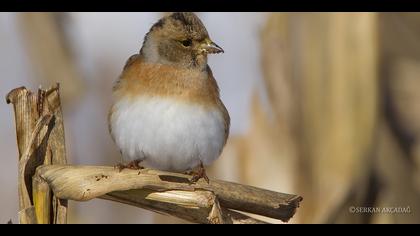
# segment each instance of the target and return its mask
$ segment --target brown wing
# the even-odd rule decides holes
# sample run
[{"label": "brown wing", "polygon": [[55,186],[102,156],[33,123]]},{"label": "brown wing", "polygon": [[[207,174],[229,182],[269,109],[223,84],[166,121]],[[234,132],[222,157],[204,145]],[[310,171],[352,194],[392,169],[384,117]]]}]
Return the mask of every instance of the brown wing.
[{"label": "brown wing", "polygon": [[228,112],[226,108],[220,99],[219,97],[219,100],[218,105],[222,112],[224,120],[225,132],[225,137],[224,144],[226,144],[227,139],[229,135],[230,125],[230,117]]},{"label": "brown wing", "polygon": [[[139,57],[139,54],[135,54],[131,56],[130,56],[126,62],[123,68],[123,71],[114,84],[113,89],[113,91],[117,90],[119,87],[121,79],[121,77],[126,69]],[[108,129],[114,142],[115,142],[115,139],[112,132],[111,121],[111,116],[113,112],[114,106],[115,105],[112,105],[108,113]]]},{"label": "brown wing", "polygon": [[121,74],[118,78],[114,84],[113,89],[113,91],[117,90],[120,84],[121,78],[121,77],[124,73],[125,70],[135,61],[139,58],[140,54],[135,54],[131,56],[130,56],[126,62],[123,68],[123,70]]},{"label": "brown wing", "polygon": [[227,139],[229,135],[230,125],[230,117],[228,112],[225,106],[222,101],[221,101],[219,92],[219,88],[215,79],[209,66],[207,66],[207,70],[209,78],[210,86],[211,84],[210,88],[214,90],[215,97],[217,105],[220,111],[222,112],[224,121],[225,133],[225,137],[224,144],[226,144]]},{"label": "brown wing", "polygon": [[112,105],[108,113],[108,129],[110,134],[113,141],[115,142],[115,138],[112,132],[111,120],[111,116],[113,112],[114,106],[115,105]]}]

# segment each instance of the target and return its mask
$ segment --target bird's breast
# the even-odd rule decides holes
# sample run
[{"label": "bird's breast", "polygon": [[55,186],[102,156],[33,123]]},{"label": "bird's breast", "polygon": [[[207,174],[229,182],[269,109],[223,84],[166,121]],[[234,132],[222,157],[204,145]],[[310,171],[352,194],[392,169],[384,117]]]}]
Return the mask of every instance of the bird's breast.
[{"label": "bird's breast", "polygon": [[120,97],[114,104],[110,118],[110,123],[113,137],[117,145],[122,152],[124,159],[128,160],[143,159],[146,166],[166,170],[182,171],[195,167],[201,160],[206,166],[218,157],[224,145],[225,137],[225,131],[223,113],[215,106],[207,106],[197,103],[187,102],[169,97],[142,95],[135,96]]}]

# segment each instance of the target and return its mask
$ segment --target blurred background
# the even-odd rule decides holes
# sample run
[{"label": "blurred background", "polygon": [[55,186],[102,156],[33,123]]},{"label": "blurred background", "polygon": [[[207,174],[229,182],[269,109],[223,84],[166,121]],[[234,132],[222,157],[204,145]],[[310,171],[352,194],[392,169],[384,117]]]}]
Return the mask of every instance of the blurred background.
[{"label": "blurred background", "polygon": [[[213,40],[225,49],[225,54],[210,56],[209,62],[221,90],[221,96],[231,116],[231,135],[221,156],[208,170],[211,177],[238,182],[277,191],[302,195],[304,199],[291,223],[420,223],[420,13],[209,13],[197,13],[206,26]],[[107,114],[111,101],[111,89],[129,56],[138,52],[144,37],[151,25],[165,13],[4,13],[0,14],[0,95],[4,98],[11,89],[22,86],[35,90],[40,86],[47,87],[59,82],[61,86],[68,163],[83,165],[115,165],[119,160],[119,154],[108,133]],[[13,109],[4,100],[0,102],[0,223],[17,222],[18,203],[17,192],[17,162],[18,158]],[[102,200],[95,200],[87,202],[69,202],[69,223],[185,223],[183,221],[141,209]],[[401,213],[352,214],[351,207],[409,207],[409,212]]]}]

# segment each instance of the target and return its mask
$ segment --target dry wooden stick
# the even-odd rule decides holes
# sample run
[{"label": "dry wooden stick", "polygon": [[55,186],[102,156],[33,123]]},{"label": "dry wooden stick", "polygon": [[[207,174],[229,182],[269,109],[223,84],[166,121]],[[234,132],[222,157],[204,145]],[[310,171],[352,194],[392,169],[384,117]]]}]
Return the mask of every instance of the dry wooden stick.
[{"label": "dry wooden stick", "polygon": [[200,190],[196,191],[190,191],[170,190],[162,192],[158,192],[146,189],[134,189],[132,190],[111,192],[105,195],[99,197],[99,198],[122,203],[146,209],[162,214],[174,216],[194,223],[215,224],[265,224],[266,222],[261,221],[237,212],[232,211],[221,207],[218,204],[217,198],[212,192]]},{"label": "dry wooden stick", "polygon": [[[166,195],[172,193],[169,203],[175,203],[176,206],[180,206],[179,200],[184,199],[192,194],[198,199],[203,198],[200,191],[204,191],[215,195],[222,208],[232,209],[261,215],[287,221],[293,216],[302,199],[300,196],[280,193],[249,186],[223,181],[215,180],[211,180],[209,185],[203,179],[192,185],[189,180],[190,176],[181,174],[160,171],[149,169],[144,169],[140,171],[125,169],[121,172],[112,167],[98,166],[80,166],[58,165],[50,165],[37,168],[37,174],[49,184],[55,195],[61,198],[79,201],[85,201],[98,197],[115,200],[119,199],[122,202],[147,208],[162,210],[166,207],[156,207],[155,202],[150,202],[150,198],[154,196],[159,198],[159,204],[164,201]],[[204,204],[206,209],[215,204]],[[208,215],[208,213],[200,215]],[[200,218],[200,222],[204,221]]]},{"label": "dry wooden stick", "polygon": [[[7,103],[12,103],[15,111],[15,118],[19,155],[19,177],[18,182],[19,188],[19,223],[49,223],[52,219],[54,223],[66,223],[66,217],[67,205],[65,201],[54,199],[51,203],[51,192],[48,185],[39,186],[37,181],[32,180],[36,167],[43,164],[65,164],[64,132],[59,95],[59,87],[57,83],[56,87],[46,90],[39,89],[36,94],[28,90],[24,87],[16,88],[9,93],[6,98]],[[53,217],[50,217],[49,209],[53,203]],[[38,199],[33,199],[34,194]]]},{"label": "dry wooden stick", "polygon": [[[51,133],[48,144],[51,152],[51,164],[66,164],[67,162],[66,156],[65,139],[63,119],[62,108],[61,109],[60,89],[59,84],[55,84],[57,85],[51,89],[45,91],[45,102],[49,105],[45,106],[48,112],[54,114],[55,120],[54,124],[54,128]],[[64,199],[60,199],[53,195],[52,198],[52,206],[53,210],[52,223],[57,224],[63,224],[67,223],[67,200]]]},{"label": "dry wooden stick", "polygon": [[[28,164],[25,162],[21,162],[22,156],[32,156],[36,147],[34,146],[35,139],[34,135],[38,135],[40,130],[34,134],[35,125],[39,116],[37,109],[37,97],[31,92],[22,87],[12,90],[6,97],[7,103],[12,103],[15,111],[15,119],[19,157],[19,169],[18,182],[19,204],[19,223],[36,223],[35,211],[32,205],[31,186],[27,183],[29,182],[27,176],[32,176],[31,170],[25,171],[27,169],[22,167],[21,163]],[[24,173],[22,177],[22,172]]]}]

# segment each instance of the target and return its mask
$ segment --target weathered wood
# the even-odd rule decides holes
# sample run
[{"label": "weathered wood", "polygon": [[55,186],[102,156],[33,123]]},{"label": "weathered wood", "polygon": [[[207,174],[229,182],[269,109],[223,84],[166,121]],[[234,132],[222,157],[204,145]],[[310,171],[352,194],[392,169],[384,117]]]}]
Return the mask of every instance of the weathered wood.
[{"label": "weathered wood", "polygon": [[239,220],[246,219],[246,223],[255,224],[261,224],[263,222],[239,213],[240,217],[236,215],[229,215],[230,211],[228,210],[217,215],[213,209],[218,207],[215,206],[216,198],[214,194],[210,192],[201,190],[195,191],[182,191],[176,190],[160,192],[144,189],[132,189],[134,190],[112,192],[99,197],[99,198],[122,203],[150,210],[157,213],[174,216],[191,222],[209,224],[234,223],[240,224],[244,222]]},{"label": "weathered wood", "polygon": [[[59,83],[55,87],[46,91],[46,98],[45,100],[48,104],[48,110],[54,115],[55,119],[55,124],[54,128],[51,133],[49,142],[49,146],[51,151],[52,158],[51,159],[51,164],[65,164],[67,163],[65,143],[65,139],[63,119],[62,109],[61,107],[60,90]],[[52,219],[54,224],[63,224],[67,223],[67,200],[63,199],[59,199],[54,196],[52,198],[53,211],[53,215]]]},{"label": "weathered wood", "polygon": [[34,205],[19,211],[18,214],[18,220],[20,224],[35,224],[37,223],[36,218]]},{"label": "weathered wood", "polygon": [[[16,130],[17,142],[18,146],[19,160],[29,145],[31,136],[37,119],[36,102],[36,97],[32,95],[32,93],[23,87],[18,88],[14,89],[6,95],[6,103],[13,103],[15,118]],[[22,216],[27,208],[31,206],[30,198],[28,189],[27,189],[23,179],[19,174],[18,179],[19,209],[19,220],[26,217]]]},{"label": "weathered wood", "polygon": [[99,198],[131,205],[156,212],[161,214],[170,215],[192,222],[198,223],[223,224],[266,224],[266,222],[253,218],[243,214],[220,207],[216,196],[211,192],[199,190],[197,191],[185,191],[173,190],[161,192],[157,192],[145,189],[133,189],[135,190],[119,191],[113,192],[99,197]]},{"label": "weathered wood", "polygon": [[[54,223],[66,223],[67,201],[60,201],[54,197],[51,203],[50,190],[48,185],[42,185],[42,191],[38,192],[40,189],[33,189],[33,187],[40,187],[37,182],[33,182],[32,178],[35,173],[35,169],[40,165],[57,164],[66,164],[65,149],[64,132],[59,94],[59,84],[48,90],[39,89],[36,94],[28,90],[24,87],[17,88],[11,91],[6,97],[7,103],[12,103],[15,111],[15,119],[19,156],[19,176],[18,181],[19,189],[19,215],[20,223],[36,223],[35,214],[44,214],[41,216],[36,216],[37,219],[43,219],[42,222],[52,222],[46,219],[44,213],[50,215],[49,211],[43,211],[39,209],[47,208],[50,209],[50,205],[54,203],[52,219]],[[34,191],[37,196],[37,200],[35,204],[33,197]],[[42,205],[37,206],[32,210],[28,209],[39,203]],[[28,211],[32,215],[24,216]],[[47,201],[51,204],[44,205]],[[56,218],[60,215],[60,219]]]},{"label": "weathered wood", "polygon": [[[222,207],[256,214],[287,221],[293,216],[302,198],[301,196],[279,193],[250,186],[217,180],[211,180],[209,185],[203,179],[192,185],[189,180],[190,176],[182,174],[159,171],[150,169],[144,169],[140,171],[125,169],[120,172],[116,169],[112,167],[98,166],[80,166],[58,165],[41,166],[37,170],[37,174],[48,183],[57,197],[65,199],[80,201],[84,201],[103,196],[107,194],[112,197],[118,196],[122,202],[135,204],[140,203],[148,196],[153,193],[159,196],[158,192],[174,191],[179,190],[187,195],[199,191],[206,191],[214,194]],[[137,194],[133,194],[133,191],[137,191]],[[141,189],[141,191],[132,189]]]},{"label": "weathered wood", "polygon": [[[28,161],[37,154],[37,149],[33,150],[34,145],[38,138],[43,139],[48,139],[44,136],[48,133],[46,131],[43,137],[39,137],[41,131],[44,127],[49,125],[52,120],[53,116],[49,115],[45,115],[38,120],[30,137],[29,145],[27,147],[20,158],[19,163],[19,168],[18,166],[19,172],[18,178],[19,184],[19,189],[21,189],[21,193],[20,198],[22,199],[23,205],[26,208],[32,206],[32,188],[29,190],[28,186],[32,184],[32,174],[28,174]],[[31,182],[27,183],[28,177],[31,181]],[[30,164],[33,165],[35,164]]]}]

